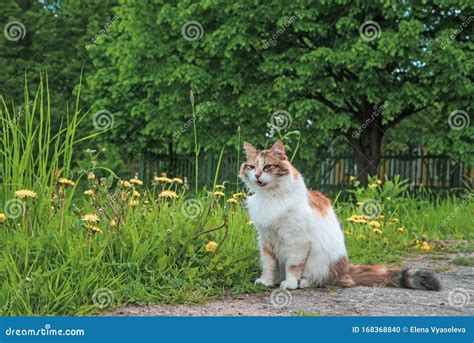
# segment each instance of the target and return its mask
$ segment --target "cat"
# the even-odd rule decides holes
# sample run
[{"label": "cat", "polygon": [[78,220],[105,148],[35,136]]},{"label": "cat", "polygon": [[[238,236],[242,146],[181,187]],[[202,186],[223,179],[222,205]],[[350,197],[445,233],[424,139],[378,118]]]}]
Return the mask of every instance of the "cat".
[{"label": "cat", "polygon": [[262,269],[262,274],[254,283],[269,286],[279,285],[281,289],[291,289],[335,285],[345,287],[379,285],[437,291],[441,289],[439,281],[430,271],[406,269],[402,270],[391,269],[381,265],[350,265],[341,227],[330,200],[320,192],[308,190],[301,174],[288,160],[283,142],[278,139],[270,149],[259,151],[245,141],[243,145],[246,158],[240,169],[240,177],[253,194],[246,199],[249,216],[257,228]]}]

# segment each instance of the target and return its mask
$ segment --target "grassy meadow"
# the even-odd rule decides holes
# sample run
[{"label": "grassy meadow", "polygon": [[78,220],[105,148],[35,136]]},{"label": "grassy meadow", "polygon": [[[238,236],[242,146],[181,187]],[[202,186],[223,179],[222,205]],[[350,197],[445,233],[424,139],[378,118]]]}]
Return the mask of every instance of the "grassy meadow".
[{"label": "grassy meadow", "polygon": [[[2,174],[0,204],[0,315],[81,315],[98,313],[126,303],[146,304],[152,302],[177,303],[198,303],[223,294],[260,291],[264,287],[252,285],[259,272],[258,252],[255,229],[244,211],[245,189],[227,189],[225,180],[221,180],[210,189],[200,188],[197,192],[186,183],[186,175],[165,175],[166,171],[158,171],[152,180],[141,180],[139,175],[118,175],[91,159],[90,169],[75,170],[74,157],[77,149],[87,147],[87,141],[94,136],[76,137],[76,131],[88,114],[80,111],[78,103],[66,117],[58,131],[52,132],[47,87],[40,88],[34,98],[24,102],[33,104],[20,118],[9,110],[5,102],[0,114],[2,132],[0,165]],[[351,179],[352,187],[343,198],[340,194],[333,199],[343,227],[351,260],[355,263],[402,263],[405,257],[415,254],[438,254],[473,250],[472,218],[474,207],[469,198],[460,196],[436,196],[427,192],[423,196],[412,197],[406,192],[407,184],[401,180],[383,180],[372,178],[368,187],[361,187],[356,179]]]}]

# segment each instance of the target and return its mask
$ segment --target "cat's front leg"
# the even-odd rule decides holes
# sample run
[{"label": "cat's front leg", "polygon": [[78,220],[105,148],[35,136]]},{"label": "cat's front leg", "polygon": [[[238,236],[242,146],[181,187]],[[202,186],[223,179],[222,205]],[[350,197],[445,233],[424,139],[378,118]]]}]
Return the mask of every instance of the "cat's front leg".
[{"label": "cat's front leg", "polygon": [[275,283],[274,277],[277,270],[277,257],[269,243],[262,243],[260,246],[260,251],[262,268],[262,272],[261,277],[255,280],[255,284],[262,284],[266,286],[273,286]]},{"label": "cat's front leg", "polygon": [[280,288],[285,289],[294,289],[298,288],[298,283],[302,276],[309,250],[309,249],[301,249],[288,258],[285,264],[285,280],[280,283]]}]

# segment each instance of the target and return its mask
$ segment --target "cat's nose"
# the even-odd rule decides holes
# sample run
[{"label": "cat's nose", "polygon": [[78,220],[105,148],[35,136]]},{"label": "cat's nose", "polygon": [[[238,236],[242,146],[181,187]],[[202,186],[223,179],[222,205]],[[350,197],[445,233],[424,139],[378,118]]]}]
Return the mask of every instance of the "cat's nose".
[{"label": "cat's nose", "polygon": [[258,180],[260,178],[262,174],[257,172],[255,174],[256,179]]}]

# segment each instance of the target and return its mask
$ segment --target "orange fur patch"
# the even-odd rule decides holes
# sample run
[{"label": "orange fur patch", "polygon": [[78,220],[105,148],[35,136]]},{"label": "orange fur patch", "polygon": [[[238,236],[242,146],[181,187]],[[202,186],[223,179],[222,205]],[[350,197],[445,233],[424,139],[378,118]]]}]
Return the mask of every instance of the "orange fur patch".
[{"label": "orange fur patch", "polygon": [[331,284],[336,283],[345,275],[346,275],[349,269],[349,262],[347,256],[344,256],[334,263],[330,265],[329,272],[328,282]]},{"label": "orange fur patch", "polygon": [[347,288],[356,286],[356,285],[351,276],[347,274],[340,278],[338,283],[341,287],[345,287]]},{"label": "orange fur patch", "polygon": [[293,265],[290,265],[288,268],[289,272],[290,272],[298,279],[302,278],[301,277],[302,272],[304,268],[305,264],[304,262],[301,263]]},{"label": "orange fur patch", "polygon": [[264,244],[262,248],[263,253],[272,260],[276,262],[277,258],[272,248],[268,244]]},{"label": "orange fur patch", "polygon": [[310,190],[309,192],[308,190],[309,200],[311,207],[321,215],[324,216],[326,215],[331,205],[331,203],[330,199],[323,195],[322,193],[315,191]]},{"label": "orange fur patch", "polygon": [[370,286],[379,284],[381,285],[394,286],[392,279],[395,271],[386,267],[382,265],[350,265],[348,273],[357,285]]}]

